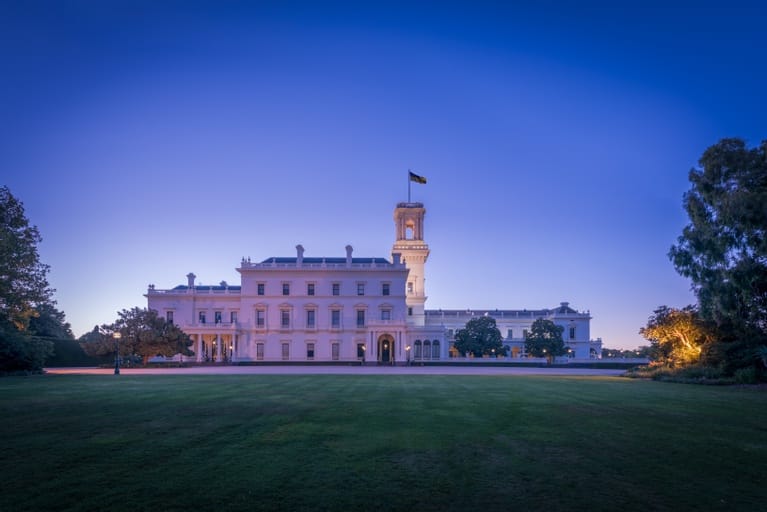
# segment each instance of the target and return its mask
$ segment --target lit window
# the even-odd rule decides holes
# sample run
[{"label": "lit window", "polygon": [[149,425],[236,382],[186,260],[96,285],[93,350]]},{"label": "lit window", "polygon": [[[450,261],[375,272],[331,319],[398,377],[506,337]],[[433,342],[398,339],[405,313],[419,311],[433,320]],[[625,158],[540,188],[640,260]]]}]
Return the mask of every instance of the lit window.
[{"label": "lit window", "polygon": [[316,295],[315,294],[315,284],[313,283],[308,283],[307,286],[307,295],[312,296]]},{"label": "lit window", "polygon": [[265,295],[265,283],[258,283],[257,286],[257,295],[261,296]]},{"label": "lit window", "polygon": [[340,294],[340,283],[333,283],[332,286],[332,295],[335,296],[339,296]]},{"label": "lit window", "polygon": [[336,309],[332,310],[331,311],[331,327],[334,328],[340,328],[340,316],[341,311]]},{"label": "lit window", "polygon": [[283,283],[282,286],[282,294],[283,296],[287,296],[290,295],[290,287],[289,283]]},{"label": "lit window", "polygon": [[390,284],[388,283],[383,283],[382,286],[382,295],[385,296],[389,296],[390,294]]},{"label": "lit window", "polygon": [[356,323],[357,327],[364,327],[365,325],[365,311],[363,310],[357,310],[356,315]]}]

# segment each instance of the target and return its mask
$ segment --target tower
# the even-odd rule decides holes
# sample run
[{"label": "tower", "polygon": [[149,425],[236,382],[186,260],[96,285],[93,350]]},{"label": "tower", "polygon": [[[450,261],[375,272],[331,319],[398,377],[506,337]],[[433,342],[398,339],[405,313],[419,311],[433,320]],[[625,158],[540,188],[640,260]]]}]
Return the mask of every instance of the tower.
[{"label": "tower", "polygon": [[406,302],[408,309],[408,323],[419,326],[425,325],[425,304],[427,297],[425,293],[425,264],[429,255],[429,249],[423,238],[423,229],[425,210],[423,203],[411,203],[398,203],[394,211],[394,217],[396,238],[391,254],[399,254],[401,259],[409,270],[406,287]]}]

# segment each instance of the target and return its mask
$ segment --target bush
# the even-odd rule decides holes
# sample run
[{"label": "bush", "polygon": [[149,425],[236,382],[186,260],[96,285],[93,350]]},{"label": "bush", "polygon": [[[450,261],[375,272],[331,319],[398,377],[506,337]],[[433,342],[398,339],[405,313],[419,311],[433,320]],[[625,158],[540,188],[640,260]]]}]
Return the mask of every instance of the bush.
[{"label": "bush", "polygon": [[734,381],[739,384],[756,384],[759,380],[759,376],[756,368],[752,366],[751,367],[738,369],[734,373]]},{"label": "bush", "polygon": [[11,374],[41,371],[46,358],[51,352],[52,345],[49,341],[24,335],[9,328],[5,329],[0,328],[0,374]]},{"label": "bush", "polygon": [[635,368],[626,373],[625,376],[635,378],[647,378],[658,381],[669,382],[706,384],[728,384],[733,383],[733,379],[726,376],[723,370],[717,367],[694,365],[683,367],[672,367],[664,365],[649,365]]}]

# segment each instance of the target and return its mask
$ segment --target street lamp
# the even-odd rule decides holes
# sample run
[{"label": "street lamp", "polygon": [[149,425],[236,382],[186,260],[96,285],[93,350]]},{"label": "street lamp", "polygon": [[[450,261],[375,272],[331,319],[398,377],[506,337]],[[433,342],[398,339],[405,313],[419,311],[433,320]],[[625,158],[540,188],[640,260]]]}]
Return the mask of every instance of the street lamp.
[{"label": "street lamp", "polygon": [[410,353],[411,347],[412,346],[408,345],[405,347],[406,353],[407,364],[409,367],[410,363]]},{"label": "street lamp", "polygon": [[361,347],[363,352],[362,357],[362,361],[363,367],[366,363],[366,346],[364,345]]},{"label": "street lamp", "polygon": [[119,341],[122,333],[118,332],[113,333],[113,337],[115,341],[115,347],[116,353],[115,358],[115,362],[114,375],[120,375],[119,358]]}]

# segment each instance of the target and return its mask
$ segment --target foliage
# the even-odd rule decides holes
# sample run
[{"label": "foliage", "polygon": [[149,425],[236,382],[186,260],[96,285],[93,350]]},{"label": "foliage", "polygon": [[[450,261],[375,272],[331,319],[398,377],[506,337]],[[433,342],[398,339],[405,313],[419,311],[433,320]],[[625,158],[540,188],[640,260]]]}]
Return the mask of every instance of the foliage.
[{"label": "foliage", "polygon": [[632,350],[603,348],[601,354],[603,359],[614,358],[651,358],[652,354],[652,347],[645,345]]},{"label": "foliage", "polygon": [[673,382],[693,384],[706,384],[717,385],[734,384],[733,378],[726,376],[724,372],[721,368],[702,365],[698,364],[680,367],[672,367],[666,364],[660,363],[652,363],[652,364],[635,367],[627,372],[625,376],[633,378],[645,378],[658,381]]},{"label": "foliage", "polygon": [[48,266],[39,261],[37,246],[42,240],[36,226],[30,226],[25,214],[23,204],[14,197],[6,186],[0,188],[0,321],[9,322],[22,332],[27,328],[30,318],[35,316],[35,306],[49,302],[52,292],[47,281]]},{"label": "foliage", "polygon": [[470,354],[475,357],[479,357],[491,355],[506,355],[509,349],[502,344],[502,337],[500,332],[496,325],[495,319],[489,316],[476,317],[467,322],[465,328],[458,330],[455,335],[454,347],[460,354]]},{"label": "foliage", "polygon": [[718,338],[706,355],[707,364],[722,364],[731,374],[737,368],[758,365],[758,360],[753,353],[756,347],[767,344],[767,141],[750,150],[742,139],[724,139],[706,150],[699,161],[700,168],[690,170],[689,177],[692,187],[684,196],[684,202],[690,221],[668,254],[679,274],[691,279],[693,289],[697,295],[701,318],[714,322]]},{"label": "foliage", "polygon": [[694,364],[700,361],[702,350],[713,341],[713,333],[710,325],[702,320],[694,306],[687,306],[682,309],[669,308],[668,306],[661,306],[655,310],[648,320],[647,325],[641,328],[639,333],[651,342],[652,352],[652,359],[673,366],[681,366]]},{"label": "foliage", "polygon": [[51,354],[52,344],[50,340],[30,335],[20,331],[13,325],[7,323],[0,326],[0,374],[39,372],[42,368],[47,357]]},{"label": "foliage", "polygon": [[[94,329],[80,338],[81,345],[87,354],[93,357],[113,356],[118,351],[121,358],[136,356],[140,356],[145,364],[149,358],[159,355],[168,357],[180,353],[187,356],[194,355],[188,348],[193,343],[190,337],[174,324],[159,316],[156,311],[144,308],[135,308],[128,310],[123,310],[118,313],[118,318],[113,324],[93,327]],[[119,343],[115,338],[115,333],[120,333]]]},{"label": "foliage", "polygon": [[544,357],[548,360],[549,364],[553,363],[555,357],[566,355],[568,350],[563,341],[562,335],[564,328],[555,324],[550,320],[539,318],[533,322],[530,331],[526,333],[525,342],[525,347],[528,354],[537,357]]}]

